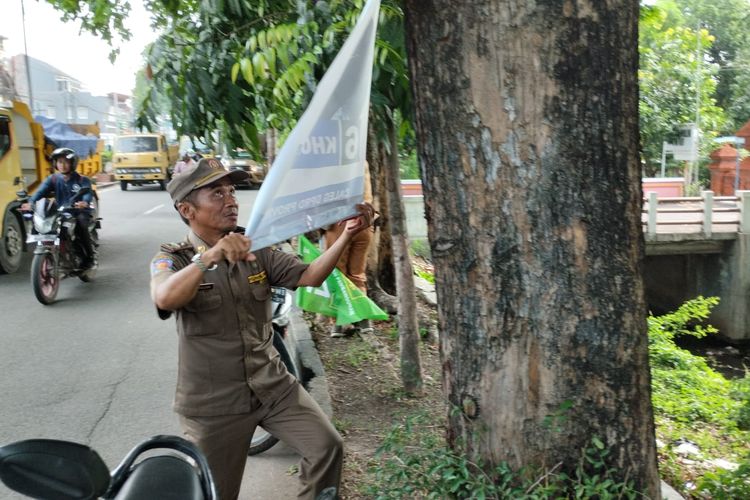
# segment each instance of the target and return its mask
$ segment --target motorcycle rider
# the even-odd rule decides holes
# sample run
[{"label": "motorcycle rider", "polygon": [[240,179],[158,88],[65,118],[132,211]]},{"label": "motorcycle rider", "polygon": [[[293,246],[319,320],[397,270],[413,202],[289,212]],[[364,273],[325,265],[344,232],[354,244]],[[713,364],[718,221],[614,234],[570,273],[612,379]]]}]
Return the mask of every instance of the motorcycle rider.
[{"label": "motorcycle rider", "polygon": [[[80,175],[76,170],[79,160],[77,155],[71,148],[58,148],[53,151],[50,158],[53,167],[57,172],[47,177],[31,197],[28,202],[21,205],[21,211],[31,211],[34,203],[45,196],[53,195],[59,207],[69,205],[70,200],[83,188],[91,189],[91,182],[88,177]],[[80,210],[76,215],[77,222],[75,230],[75,234],[82,251],[82,269],[89,269],[95,265],[95,252],[89,229],[91,218],[90,210]],[[89,209],[94,195],[90,192],[81,196],[81,199],[75,202],[73,207],[80,209]]]},{"label": "motorcycle rider", "polygon": [[186,151],[183,155],[181,161],[177,162],[173,170],[173,174],[179,174],[195,166],[196,162],[197,161],[193,159],[193,155],[190,151]]}]

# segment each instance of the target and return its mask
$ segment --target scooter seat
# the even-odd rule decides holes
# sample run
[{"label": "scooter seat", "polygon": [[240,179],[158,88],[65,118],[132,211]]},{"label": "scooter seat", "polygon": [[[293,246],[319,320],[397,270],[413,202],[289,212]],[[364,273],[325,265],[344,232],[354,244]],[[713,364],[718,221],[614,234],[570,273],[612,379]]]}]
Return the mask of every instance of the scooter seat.
[{"label": "scooter seat", "polygon": [[166,500],[203,500],[204,498],[197,470],[183,459],[176,456],[161,455],[147,458],[135,465],[130,475],[116,495],[114,500],[151,500],[155,499]]}]

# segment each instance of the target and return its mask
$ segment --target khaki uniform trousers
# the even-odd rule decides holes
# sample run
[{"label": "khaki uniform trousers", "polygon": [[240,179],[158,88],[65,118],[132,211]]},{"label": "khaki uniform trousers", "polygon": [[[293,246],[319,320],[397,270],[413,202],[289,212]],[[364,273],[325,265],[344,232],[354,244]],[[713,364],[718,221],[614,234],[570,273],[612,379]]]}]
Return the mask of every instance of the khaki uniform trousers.
[{"label": "khaki uniform trousers", "polygon": [[238,498],[249,447],[256,426],[262,422],[263,427],[302,456],[299,476],[301,484],[298,499],[314,499],[324,488],[339,487],[343,456],[343,440],[314,400],[299,384],[295,383],[291,389],[270,407],[262,406],[254,396],[253,410],[247,414],[201,417],[179,415],[185,436],[197,445],[206,456],[221,500],[233,500]]},{"label": "khaki uniform trousers", "polygon": [[[373,234],[372,229],[365,229],[354,236],[347,247],[342,254],[335,266],[348,277],[356,287],[366,294],[367,292],[367,282],[366,271],[368,250]],[[334,224],[325,233],[326,248],[330,248],[333,244],[344,231],[344,225]]]}]

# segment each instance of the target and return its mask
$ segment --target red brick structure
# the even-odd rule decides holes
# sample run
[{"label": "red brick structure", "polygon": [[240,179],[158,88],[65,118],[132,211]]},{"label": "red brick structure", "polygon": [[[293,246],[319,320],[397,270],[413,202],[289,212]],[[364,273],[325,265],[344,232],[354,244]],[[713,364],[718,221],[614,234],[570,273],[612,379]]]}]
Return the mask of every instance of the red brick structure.
[{"label": "red brick structure", "polygon": [[[734,188],[737,166],[737,158],[738,152],[733,146],[727,143],[712,153],[709,157],[713,160],[709,166],[711,177],[711,189],[717,196],[730,196],[734,195]],[[750,189],[750,156],[741,161],[739,167],[740,180],[739,183],[739,190],[745,190]],[[747,124],[743,129],[748,128]],[[747,137],[750,138],[750,132]]]},{"label": "red brick structure", "polygon": [[735,134],[735,136],[744,138],[745,142],[743,148],[750,151],[750,120]]}]

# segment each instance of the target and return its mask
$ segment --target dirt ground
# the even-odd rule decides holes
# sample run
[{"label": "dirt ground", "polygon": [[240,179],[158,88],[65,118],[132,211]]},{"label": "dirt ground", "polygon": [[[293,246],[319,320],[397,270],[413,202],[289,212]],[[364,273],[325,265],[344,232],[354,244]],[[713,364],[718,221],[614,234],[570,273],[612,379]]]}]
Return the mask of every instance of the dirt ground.
[{"label": "dirt ground", "polygon": [[[445,406],[442,398],[439,353],[439,346],[422,343],[421,354],[424,388],[422,397],[406,396],[400,381],[399,368],[399,341],[395,318],[388,321],[373,322],[374,332],[370,334],[355,334],[342,338],[330,338],[327,324],[310,314],[308,321],[326,371],[333,408],[333,421],[345,441],[345,461],[340,498],[345,499],[369,498],[363,491],[366,486],[375,484],[371,468],[374,462],[373,458],[384,437],[393,426],[403,421],[406,416],[422,411],[434,412],[435,418],[445,421]],[[428,305],[420,304],[420,329],[423,333],[435,327],[435,311]]]}]

